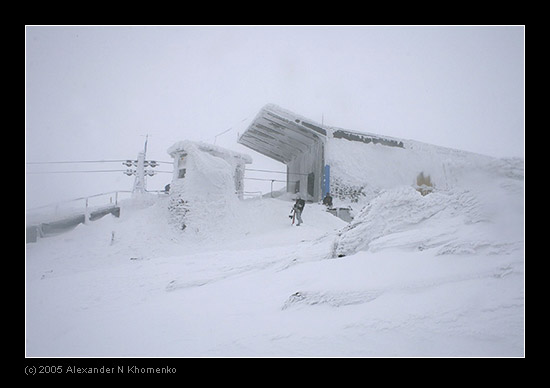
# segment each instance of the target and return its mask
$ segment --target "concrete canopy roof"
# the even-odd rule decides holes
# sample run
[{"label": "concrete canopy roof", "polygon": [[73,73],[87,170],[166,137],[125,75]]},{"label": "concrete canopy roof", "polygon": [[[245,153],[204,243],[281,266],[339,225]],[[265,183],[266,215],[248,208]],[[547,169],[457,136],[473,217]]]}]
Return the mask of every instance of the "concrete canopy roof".
[{"label": "concrete canopy roof", "polygon": [[285,164],[289,163],[292,159],[308,150],[313,145],[318,142],[323,141],[326,136],[326,130],[319,125],[309,120],[285,110],[273,104],[268,104],[262,108],[245,132],[239,138],[238,143],[242,144],[262,154]]}]

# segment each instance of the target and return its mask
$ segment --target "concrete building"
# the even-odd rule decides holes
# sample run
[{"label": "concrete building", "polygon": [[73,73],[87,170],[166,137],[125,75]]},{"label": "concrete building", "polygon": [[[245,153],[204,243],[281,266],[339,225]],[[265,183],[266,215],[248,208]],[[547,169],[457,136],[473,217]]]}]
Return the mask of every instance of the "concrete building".
[{"label": "concrete building", "polygon": [[[188,168],[193,168],[205,170],[210,170],[212,166],[212,161],[221,159],[227,163],[234,182],[234,190],[238,197],[242,199],[244,187],[244,180],[245,165],[253,162],[250,156],[223,148],[218,146],[200,142],[194,142],[186,140],[178,142],[171,146],[167,151],[172,158],[174,163],[173,170],[172,187],[177,182],[183,180],[186,176]],[[208,155],[216,159],[206,159],[200,157],[201,154]],[[192,149],[196,153],[190,152]],[[214,175],[210,178],[215,179]]]},{"label": "concrete building", "polygon": [[454,164],[464,161],[481,160],[485,162],[491,158],[462,151],[431,145],[410,140],[405,140],[369,133],[355,131],[323,125],[272,104],[268,104],[262,108],[243,134],[239,137],[238,142],[266,156],[285,164],[287,168],[287,192],[298,193],[309,201],[320,201],[328,191],[339,198],[357,201],[364,197],[368,199],[384,189],[402,185],[417,186],[419,181],[430,182],[432,188],[437,186],[447,188],[452,184],[453,177],[451,173]]}]

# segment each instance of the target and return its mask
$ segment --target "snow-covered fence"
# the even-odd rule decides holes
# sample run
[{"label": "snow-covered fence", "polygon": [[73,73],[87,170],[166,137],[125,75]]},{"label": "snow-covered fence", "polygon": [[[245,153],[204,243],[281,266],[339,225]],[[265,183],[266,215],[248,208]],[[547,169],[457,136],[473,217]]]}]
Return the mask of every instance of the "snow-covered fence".
[{"label": "snow-covered fence", "polygon": [[[73,213],[76,211],[81,211],[82,209],[86,212],[92,211],[96,207],[108,205],[117,205],[120,194],[131,194],[132,191],[122,190],[100,193],[88,196],[80,197],[27,209],[27,219],[32,218],[39,218],[44,216],[48,217],[55,216],[63,216],[69,213]],[[106,200],[108,197],[108,203]],[[97,199],[101,199],[98,202]]]},{"label": "snow-covered fence", "polygon": [[63,232],[72,229],[78,224],[96,220],[109,213],[118,217],[120,214],[120,208],[118,207],[119,195],[123,193],[131,193],[131,191],[120,190],[96,194],[89,196],[76,198],[47,205],[27,209],[26,230],[26,242],[36,242],[38,237],[42,237]]}]

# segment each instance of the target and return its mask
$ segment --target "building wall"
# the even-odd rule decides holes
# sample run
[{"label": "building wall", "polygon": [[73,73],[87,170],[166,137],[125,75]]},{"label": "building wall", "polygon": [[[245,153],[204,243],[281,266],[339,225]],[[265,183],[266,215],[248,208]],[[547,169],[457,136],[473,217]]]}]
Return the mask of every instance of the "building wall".
[{"label": "building wall", "polygon": [[172,181],[177,187],[180,180],[185,179],[189,167],[194,168],[199,163],[202,169],[210,170],[209,177],[215,179],[216,173],[216,169],[211,169],[215,164],[216,159],[220,159],[231,166],[234,183],[235,193],[242,199],[244,187],[244,177],[245,165],[252,163],[252,159],[247,155],[238,153],[213,145],[205,143],[189,141],[176,142],[167,152],[172,156],[174,165]]},{"label": "building wall", "polygon": [[462,177],[457,173],[457,165],[459,171],[481,168],[491,162],[493,158],[486,156],[408,140],[403,142],[403,147],[395,147],[372,143],[366,144],[362,142],[332,138],[327,141],[325,158],[331,169],[331,192],[334,196],[355,201],[368,200],[377,195],[381,190],[394,188],[403,185],[416,186],[420,176],[431,183],[435,189],[449,189],[456,185]]},{"label": "building wall", "polygon": [[[230,156],[226,159],[214,155],[210,152],[201,150],[196,144],[188,143],[184,151],[171,153],[175,160],[173,165],[178,168],[174,173],[171,187],[168,207],[171,215],[170,222],[179,229],[184,230],[189,228],[197,233],[203,233],[209,229],[208,223],[212,223],[217,218],[233,211],[238,201],[237,189],[242,180],[236,181],[236,170],[239,163]],[[185,167],[185,176],[181,177],[180,173]]]},{"label": "building wall", "polygon": [[299,193],[302,198],[315,202],[321,200],[322,190],[321,185],[323,176],[324,164],[324,143],[320,141],[314,144],[308,151],[299,155],[287,164],[287,191],[291,193]]}]

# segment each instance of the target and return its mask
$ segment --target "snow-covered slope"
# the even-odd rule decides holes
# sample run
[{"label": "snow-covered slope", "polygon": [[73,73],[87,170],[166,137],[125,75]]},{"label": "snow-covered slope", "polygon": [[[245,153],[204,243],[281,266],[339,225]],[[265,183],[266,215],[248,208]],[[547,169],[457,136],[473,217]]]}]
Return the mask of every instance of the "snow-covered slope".
[{"label": "snow-covered slope", "polygon": [[292,204],[289,200],[267,199],[237,202],[222,216],[209,215],[196,221],[196,226],[208,221],[208,233],[186,233],[169,224],[168,197],[158,197],[123,203],[119,219],[109,216],[66,233],[27,245],[26,270],[26,343],[28,356],[522,356],[524,352],[524,241],[523,160],[496,160],[472,171],[467,163],[451,166],[457,183],[422,196],[408,185],[385,189],[374,195],[350,225],[326,212],[320,204],[306,204],[302,227],[291,226],[288,216]]},{"label": "snow-covered slope", "polygon": [[437,247],[436,255],[451,254],[474,254],[479,251],[491,254],[523,249],[523,215],[522,206],[523,188],[522,161],[518,160],[497,161],[485,169],[480,169],[468,175],[469,179],[462,177],[463,183],[448,190],[437,190],[425,196],[410,186],[403,186],[384,191],[364,207],[352,223],[341,231],[335,242],[333,256],[338,257],[352,254],[359,250],[368,250],[372,252],[389,247],[397,247],[421,250]]}]

